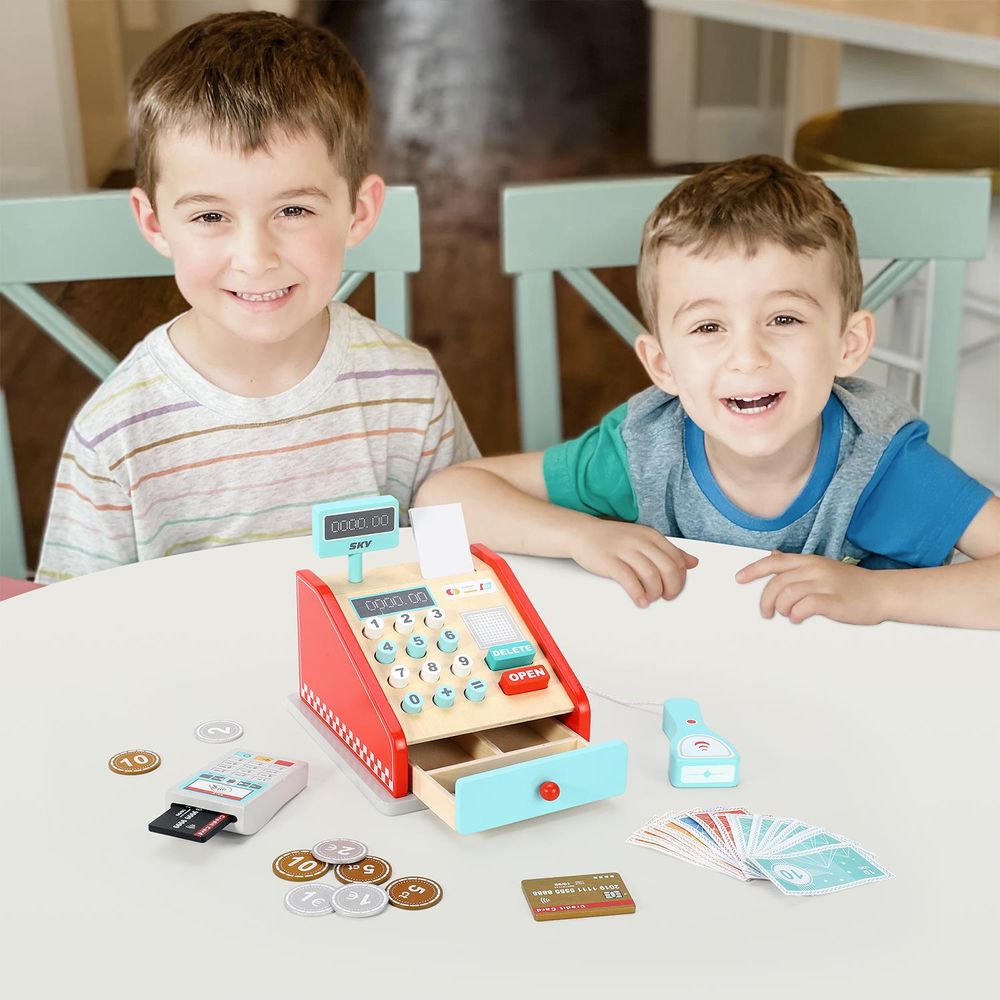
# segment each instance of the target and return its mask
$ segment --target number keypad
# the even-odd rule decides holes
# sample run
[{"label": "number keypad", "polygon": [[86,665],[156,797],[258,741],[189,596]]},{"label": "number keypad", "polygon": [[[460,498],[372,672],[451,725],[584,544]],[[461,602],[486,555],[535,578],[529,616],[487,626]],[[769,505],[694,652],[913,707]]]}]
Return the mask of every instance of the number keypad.
[{"label": "number keypad", "polygon": [[[401,710],[409,716],[420,715],[428,704],[442,711],[455,707],[456,700],[477,703],[485,697],[488,687],[486,679],[490,673],[483,658],[457,652],[466,638],[454,627],[439,628],[433,648],[427,635],[413,631],[414,615],[400,612],[393,621],[394,632],[410,636],[403,648],[385,636],[389,626],[380,621],[383,630],[374,646],[374,659],[390,668],[383,676],[390,687],[408,692],[398,704]],[[449,660],[426,659],[429,652],[458,653]],[[440,626],[446,618],[443,614],[425,617],[425,624]],[[366,635],[373,620],[369,619],[359,627],[362,637]],[[418,672],[416,663],[405,664],[397,662],[402,654],[421,665]],[[483,674],[485,678],[473,677],[474,672]],[[464,683],[451,684],[460,680]]]},{"label": "number keypad", "polygon": [[[496,580],[489,586],[459,597],[446,587],[443,598],[428,586],[421,592],[441,604],[408,611],[396,609],[379,620],[378,615],[361,617],[356,605],[360,599],[348,596],[341,601],[357,615],[351,624],[392,710],[401,722],[407,740],[420,742],[448,736],[450,730],[459,733],[521,721],[551,707],[553,715],[564,713],[572,706],[554,672],[544,693],[523,685],[516,689],[500,683],[517,661],[516,652],[537,665],[548,658],[536,647],[524,621],[496,593]],[[396,590],[412,581],[392,578],[381,586]],[[484,602],[479,593],[491,593]]]}]

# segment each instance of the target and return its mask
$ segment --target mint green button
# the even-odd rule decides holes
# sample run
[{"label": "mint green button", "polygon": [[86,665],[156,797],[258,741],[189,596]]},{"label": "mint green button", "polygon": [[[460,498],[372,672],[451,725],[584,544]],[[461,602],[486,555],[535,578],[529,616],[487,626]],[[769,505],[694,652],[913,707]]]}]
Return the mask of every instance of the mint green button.
[{"label": "mint green button", "polygon": [[457,650],[459,642],[459,637],[457,632],[452,629],[444,629],[440,634],[437,645],[441,651],[449,653]]},{"label": "mint green button", "polygon": [[384,640],[377,645],[375,653],[375,657],[380,663],[387,664],[391,664],[395,661],[397,649],[396,644],[390,640]]},{"label": "mint green button", "polygon": [[404,697],[401,703],[402,710],[409,714],[418,714],[422,711],[424,704],[424,700],[422,696],[416,692],[412,692]]},{"label": "mint green button", "polygon": [[471,680],[464,690],[465,697],[472,702],[480,702],[485,699],[487,691],[487,684],[479,678]]},{"label": "mint green button", "polygon": [[410,638],[406,646],[406,654],[412,658],[421,658],[425,656],[427,652],[427,640],[425,636],[418,634],[414,634]]},{"label": "mint green button", "polygon": [[511,642],[491,646],[486,653],[485,660],[489,668],[494,671],[499,671],[514,667],[525,666],[532,664],[536,654],[535,648],[531,642]]},{"label": "mint green button", "polygon": [[455,688],[449,685],[441,685],[437,687],[433,696],[433,703],[440,708],[449,708],[453,707],[456,693]]}]

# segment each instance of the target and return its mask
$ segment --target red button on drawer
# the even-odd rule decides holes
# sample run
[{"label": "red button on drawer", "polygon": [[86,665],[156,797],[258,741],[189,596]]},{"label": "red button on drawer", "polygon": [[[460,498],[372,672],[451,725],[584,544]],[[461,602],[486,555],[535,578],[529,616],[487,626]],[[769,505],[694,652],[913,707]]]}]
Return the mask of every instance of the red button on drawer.
[{"label": "red button on drawer", "polygon": [[500,689],[507,695],[514,695],[543,689],[548,686],[550,676],[546,668],[540,664],[534,666],[511,669],[502,674],[499,681]]}]

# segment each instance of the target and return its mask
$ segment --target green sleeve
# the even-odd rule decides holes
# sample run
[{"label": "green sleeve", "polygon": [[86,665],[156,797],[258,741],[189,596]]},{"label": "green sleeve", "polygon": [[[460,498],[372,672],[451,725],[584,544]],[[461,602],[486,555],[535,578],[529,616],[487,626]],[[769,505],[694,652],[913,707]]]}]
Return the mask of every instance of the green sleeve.
[{"label": "green sleeve", "polygon": [[621,426],[626,414],[627,404],[622,404],[603,418],[601,422],[577,438],[551,447],[543,453],[543,473],[549,500],[554,504],[594,515],[634,523],[638,516],[637,502],[630,476],[626,449],[621,433]]}]

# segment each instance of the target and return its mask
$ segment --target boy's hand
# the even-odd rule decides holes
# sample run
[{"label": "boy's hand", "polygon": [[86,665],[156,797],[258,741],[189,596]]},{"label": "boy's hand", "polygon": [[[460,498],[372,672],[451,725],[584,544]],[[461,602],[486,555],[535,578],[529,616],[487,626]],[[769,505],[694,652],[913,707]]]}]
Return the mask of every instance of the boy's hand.
[{"label": "boy's hand", "polygon": [[684,585],[687,570],[699,564],[696,557],[676,547],[653,528],[641,525],[596,519],[583,530],[576,532],[569,549],[570,556],[583,568],[598,575],[613,579],[623,587],[636,605],[642,608],[659,598],[672,599],[679,594]]},{"label": "boy's hand", "polygon": [[772,618],[776,612],[797,624],[814,615],[820,615],[840,622],[854,624],[878,624],[886,618],[881,607],[881,592],[877,572],[821,556],[773,552],[740,570],[736,575],[736,581],[743,584],[772,575],[761,596],[760,606],[763,617]]}]

